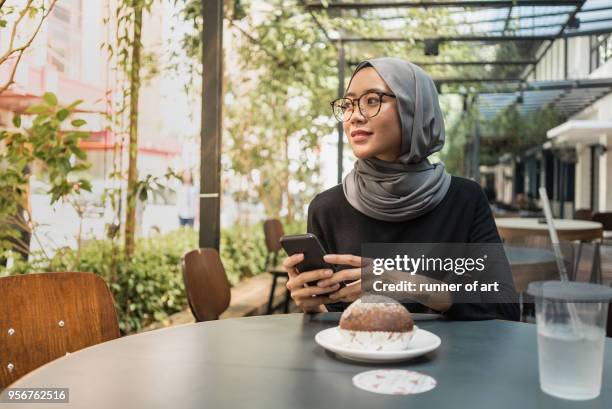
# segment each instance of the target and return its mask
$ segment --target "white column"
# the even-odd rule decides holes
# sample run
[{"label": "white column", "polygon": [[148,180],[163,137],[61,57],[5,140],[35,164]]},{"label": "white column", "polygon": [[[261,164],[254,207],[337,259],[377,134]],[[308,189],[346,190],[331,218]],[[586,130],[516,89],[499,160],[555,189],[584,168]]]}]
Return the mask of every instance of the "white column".
[{"label": "white column", "polygon": [[607,150],[600,158],[599,204],[599,210],[600,212],[612,210],[612,186],[609,185],[612,183],[612,152],[609,151],[612,149],[612,135],[600,136],[600,143],[605,146]]},{"label": "white column", "polygon": [[585,144],[576,144],[577,160],[575,167],[575,210],[591,208],[591,174],[590,169],[591,163],[590,150],[590,146]]}]

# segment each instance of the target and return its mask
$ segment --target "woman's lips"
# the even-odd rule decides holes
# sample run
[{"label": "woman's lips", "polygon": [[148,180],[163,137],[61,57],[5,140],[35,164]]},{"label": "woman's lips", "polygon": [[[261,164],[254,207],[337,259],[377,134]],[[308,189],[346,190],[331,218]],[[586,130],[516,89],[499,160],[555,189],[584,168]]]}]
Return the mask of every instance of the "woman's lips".
[{"label": "woman's lips", "polygon": [[361,131],[355,131],[351,132],[351,141],[357,143],[366,141],[372,134],[371,132]]}]

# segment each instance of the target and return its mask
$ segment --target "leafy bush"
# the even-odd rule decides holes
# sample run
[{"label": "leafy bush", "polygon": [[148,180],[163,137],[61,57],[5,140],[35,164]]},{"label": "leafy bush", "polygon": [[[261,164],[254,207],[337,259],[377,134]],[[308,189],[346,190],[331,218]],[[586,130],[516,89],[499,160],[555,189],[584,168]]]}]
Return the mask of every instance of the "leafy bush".
[{"label": "leafy bush", "polygon": [[[262,272],[265,265],[265,260],[267,253],[262,223],[258,223],[250,226],[235,225],[228,229],[223,230],[221,236],[221,257],[226,271],[231,284],[235,285],[244,277],[252,276]],[[303,222],[295,222],[293,223],[284,225],[285,234],[291,234],[304,233],[307,225]],[[285,252],[280,252],[278,261],[280,265]]]},{"label": "leafy bush", "polygon": [[[121,251],[116,251],[117,259],[113,262],[112,242],[108,240],[97,240],[86,243],[81,247],[80,254],[77,250],[67,248],[59,249],[51,259],[47,259],[40,253],[32,254],[28,263],[17,259],[10,269],[0,269],[0,276],[38,272],[90,272],[100,275],[108,283],[115,302],[121,331],[125,334],[134,333],[155,322],[163,322],[172,314],[187,308],[187,304],[180,263],[181,256],[187,251],[197,248],[197,232],[189,229],[180,229],[173,232],[141,239],[137,241],[135,254],[130,261],[120,258]],[[235,285],[244,277],[252,276],[262,272],[266,253],[262,223],[251,226],[235,226],[221,231],[221,257],[231,285]],[[287,233],[305,232],[305,226],[302,222],[285,226]]]},{"label": "leafy bush", "polygon": [[267,252],[265,245],[263,230],[260,223],[255,225],[247,226],[235,225],[222,231],[220,247],[221,251],[221,257],[229,280],[233,287],[244,277],[249,277],[260,273],[265,263],[265,259]]},{"label": "leafy bush", "polygon": [[77,250],[65,248],[59,250],[49,261],[40,254],[32,254],[29,263],[18,261],[3,274],[20,274],[32,272],[52,272],[75,271],[91,272],[100,275],[108,284],[114,299],[122,333],[133,333],[154,322],[164,321],[168,316],[185,308],[187,304],[180,266],[180,257],[187,251],[197,246],[197,235],[194,231],[182,229],[171,233],[142,239],[138,241],[134,256],[129,262],[121,257],[122,252],[116,252],[118,258],[113,263],[113,253],[111,240],[94,240],[82,246],[79,257]]}]

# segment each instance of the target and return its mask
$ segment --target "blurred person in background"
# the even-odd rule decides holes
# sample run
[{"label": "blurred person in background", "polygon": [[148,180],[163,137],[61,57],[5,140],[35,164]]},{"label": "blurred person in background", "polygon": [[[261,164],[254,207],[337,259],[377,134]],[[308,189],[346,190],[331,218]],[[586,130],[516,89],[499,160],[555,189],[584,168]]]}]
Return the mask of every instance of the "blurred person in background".
[{"label": "blurred person in background", "polygon": [[197,211],[198,201],[198,189],[194,186],[192,174],[190,170],[184,170],[181,177],[181,184],[177,190],[177,207],[179,219],[179,226],[187,226],[193,228]]}]

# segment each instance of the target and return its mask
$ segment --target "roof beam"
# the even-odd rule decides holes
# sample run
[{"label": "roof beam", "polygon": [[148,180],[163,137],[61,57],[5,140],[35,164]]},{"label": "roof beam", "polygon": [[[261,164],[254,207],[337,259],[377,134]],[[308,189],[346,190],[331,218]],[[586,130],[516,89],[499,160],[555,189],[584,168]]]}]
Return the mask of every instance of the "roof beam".
[{"label": "roof beam", "polygon": [[[546,17],[564,16],[570,14],[572,10],[568,10],[560,12],[555,12],[536,14],[528,14],[511,16],[511,20],[515,21],[519,20]],[[478,20],[471,20],[457,21],[451,26],[460,25],[475,25],[487,23],[502,22],[506,21],[506,17],[500,17],[502,18],[497,18]],[[612,6],[608,6],[604,7],[600,7],[587,9],[582,9],[580,13],[586,13],[600,11],[607,11],[612,10]],[[391,16],[389,17],[382,17],[376,18],[376,20],[385,21],[404,19],[404,20],[408,18],[407,16]],[[556,24],[560,26],[562,23]],[[366,21],[370,21],[367,18]],[[448,27],[447,25],[442,27]]]},{"label": "roof beam", "polygon": [[528,78],[531,73],[535,72],[537,65],[544,56],[552,46],[555,40],[560,38],[567,37],[567,33],[564,35],[565,30],[569,23],[571,19],[576,17],[576,15],[580,12],[582,7],[587,0],[583,0],[577,5],[575,9],[568,17],[565,23],[561,27],[558,33],[553,39],[549,40],[549,42],[546,46],[544,50],[537,59],[538,62],[534,65],[530,66],[529,71],[527,71],[523,78]]},{"label": "roof beam", "polygon": [[[523,26],[515,27],[511,30],[530,30],[535,29],[550,28],[559,27],[561,26],[560,22],[555,24],[550,24],[530,26]],[[608,22],[612,21],[612,16],[606,18],[592,19],[581,19],[580,22],[582,24],[597,23],[604,22]],[[488,33],[504,33],[508,30],[496,30],[488,31]]]},{"label": "roof beam", "polygon": [[463,1],[405,1],[395,2],[383,1],[364,3],[353,2],[333,3],[324,6],[321,2],[307,2],[304,6],[308,9],[370,9],[393,8],[423,8],[446,7],[469,8],[502,8],[514,6],[548,6],[552,7],[561,6],[574,6],[580,4],[582,1],[570,0],[559,0],[555,1],[547,0],[527,0],[505,1],[482,1],[467,0]]},{"label": "roof beam", "polygon": [[513,5],[511,5],[508,9],[508,11],[504,25],[504,30],[503,28],[502,34],[506,34],[505,33],[509,27],[510,22],[513,9]]},{"label": "roof beam", "polygon": [[598,35],[611,33],[612,31],[612,24],[610,27],[603,29],[583,31],[575,31],[567,33],[567,32],[557,38],[569,38],[583,36]]},{"label": "roof beam", "polygon": [[[535,64],[536,60],[527,60],[505,61],[500,61],[413,61],[413,65],[414,64],[421,66],[434,66],[438,65],[457,66],[471,66],[490,65],[494,66],[515,65],[524,65]],[[356,61],[350,61],[347,65],[355,66],[360,63]]]},{"label": "roof beam", "polygon": [[502,36],[498,35],[490,36],[477,35],[469,36],[444,36],[428,38],[385,37],[371,37],[367,38],[361,37],[352,37],[340,39],[333,39],[334,42],[340,41],[347,43],[380,42],[423,42],[427,41],[450,42],[498,42],[515,41],[519,42],[524,41],[552,41],[561,38],[569,38],[573,37],[606,34],[612,32],[612,26],[604,29],[566,32],[560,35],[543,35],[521,36]]},{"label": "roof beam", "polygon": [[[351,42],[424,42],[427,40],[442,42],[489,42],[512,41],[540,41],[551,40],[556,37],[552,35],[540,36],[477,36],[446,36],[427,38],[416,38],[394,37],[375,37],[365,38],[361,37],[343,38],[342,41],[346,43]],[[333,41],[340,41],[336,39]]]},{"label": "roof beam", "polygon": [[[525,92],[532,91],[548,91],[557,90],[580,89],[584,89],[591,90],[605,88],[612,88],[612,78],[603,78],[601,79],[569,80],[551,81],[537,81],[525,82],[521,85],[521,89]],[[515,92],[519,89],[513,88],[504,88],[506,89],[482,90],[479,92],[482,94],[510,93]]]},{"label": "roof beam", "polygon": [[508,82],[519,82],[523,81],[522,78],[515,78],[433,78],[433,81],[440,84],[468,83],[485,83]]}]

